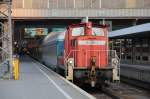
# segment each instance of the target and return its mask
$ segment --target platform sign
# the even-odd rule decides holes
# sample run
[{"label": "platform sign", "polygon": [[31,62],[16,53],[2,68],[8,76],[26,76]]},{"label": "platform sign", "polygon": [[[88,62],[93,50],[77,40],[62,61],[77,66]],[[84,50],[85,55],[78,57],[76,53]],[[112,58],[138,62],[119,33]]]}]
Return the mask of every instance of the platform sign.
[{"label": "platform sign", "polygon": [[24,32],[24,38],[32,38],[36,36],[44,36],[48,34],[48,28],[25,28],[24,30],[25,34]]},{"label": "platform sign", "polygon": [[67,29],[64,27],[60,28],[52,28],[52,32],[58,33],[63,32]]}]

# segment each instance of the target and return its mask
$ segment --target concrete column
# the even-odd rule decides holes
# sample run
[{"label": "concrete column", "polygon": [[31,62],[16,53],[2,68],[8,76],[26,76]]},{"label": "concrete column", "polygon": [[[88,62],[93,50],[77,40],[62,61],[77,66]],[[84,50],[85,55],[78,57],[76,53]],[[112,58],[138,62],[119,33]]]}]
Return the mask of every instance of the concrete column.
[{"label": "concrete column", "polygon": [[9,40],[8,38],[8,43],[9,47],[8,45],[9,54],[9,58],[10,72],[11,76],[13,76],[13,62],[12,64],[13,60],[13,55],[12,42],[12,24],[11,13],[12,13],[11,9],[12,7],[11,2],[8,2],[8,36]]}]

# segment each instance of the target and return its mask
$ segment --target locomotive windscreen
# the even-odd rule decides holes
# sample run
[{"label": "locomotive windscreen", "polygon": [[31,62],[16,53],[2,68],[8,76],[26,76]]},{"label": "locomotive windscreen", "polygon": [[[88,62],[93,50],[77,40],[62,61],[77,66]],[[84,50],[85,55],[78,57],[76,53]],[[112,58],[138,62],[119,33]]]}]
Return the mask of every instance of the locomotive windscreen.
[{"label": "locomotive windscreen", "polygon": [[[84,35],[84,31],[85,31],[84,27],[76,27],[72,29],[72,36],[79,36]],[[92,34],[96,36],[104,36],[104,32],[102,28],[94,27],[92,29]]]}]

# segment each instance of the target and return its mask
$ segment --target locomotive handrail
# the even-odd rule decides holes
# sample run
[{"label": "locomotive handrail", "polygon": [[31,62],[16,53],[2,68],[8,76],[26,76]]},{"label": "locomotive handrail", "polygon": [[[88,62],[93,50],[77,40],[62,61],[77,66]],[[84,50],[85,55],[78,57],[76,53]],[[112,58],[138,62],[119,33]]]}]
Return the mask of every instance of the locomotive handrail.
[{"label": "locomotive handrail", "polygon": [[66,66],[67,60],[72,52],[79,51],[81,50],[71,50],[67,56],[67,58],[66,56],[65,58],[66,54],[64,50],[64,61],[66,62],[64,62]]},{"label": "locomotive handrail", "polygon": [[[121,61],[117,54],[116,49],[115,51],[115,57],[118,61],[118,75],[120,79],[120,60]],[[120,82],[120,81],[119,79],[119,84]]]}]

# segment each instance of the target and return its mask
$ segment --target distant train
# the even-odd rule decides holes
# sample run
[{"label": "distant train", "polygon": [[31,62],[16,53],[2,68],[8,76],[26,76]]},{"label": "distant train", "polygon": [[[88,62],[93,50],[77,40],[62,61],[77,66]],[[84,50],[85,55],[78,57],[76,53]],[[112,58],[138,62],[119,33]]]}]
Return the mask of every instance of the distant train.
[{"label": "distant train", "polygon": [[51,33],[44,39],[43,44],[39,47],[33,48],[33,51],[32,56],[36,58],[42,62],[47,66],[51,68],[57,72],[60,73],[64,72],[66,79],[67,79],[74,82],[78,84],[85,84],[85,83],[89,84],[93,87],[96,85],[102,85],[105,81],[109,80],[112,81],[119,80],[119,72],[118,65],[119,61],[115,53],[115,51],[109,51],[108,42],[108,35],[107,37],[108,31],[108,26],[106,25],[95,24],[91,22],[86,22],[84,23],[74,24],[68,26],[65,32],[57,33]]}]

